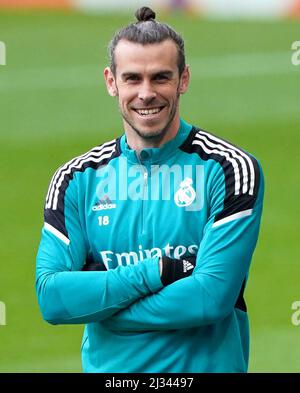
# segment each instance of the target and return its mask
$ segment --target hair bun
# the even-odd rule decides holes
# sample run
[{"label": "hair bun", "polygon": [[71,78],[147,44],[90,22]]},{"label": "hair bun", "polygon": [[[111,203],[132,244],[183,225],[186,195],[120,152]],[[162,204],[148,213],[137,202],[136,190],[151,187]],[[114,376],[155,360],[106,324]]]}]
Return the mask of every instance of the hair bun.
[{"label": "hair bun", "polygon": [[151,19],[153,19],[154,20],[156,15],[154,11],[148,7],[141,7],[136,11],[135,16],[139,22],[147,21]]}]

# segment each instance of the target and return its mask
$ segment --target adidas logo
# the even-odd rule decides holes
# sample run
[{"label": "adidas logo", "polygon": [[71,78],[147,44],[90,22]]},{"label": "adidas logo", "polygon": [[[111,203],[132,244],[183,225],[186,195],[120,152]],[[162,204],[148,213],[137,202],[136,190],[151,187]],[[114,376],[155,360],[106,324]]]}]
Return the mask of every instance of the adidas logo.
[{"label": "adidas logo", "polygon": [[110,209],[114,209],[116,208],[116,204],[99,204],[94,206],[93,206],[92,210],[95,211],[106,210]]},{"label": "adidas logo", "polygon": [[93,211],[98,211],[111,209],[115,209],[117,205],[114,203],[112,203],[108,196],[105,196],[104,199],[100,199],[98,203],[94,206],[92,208]]},{"label": "adidas logo", "polygon": [[194,268],[193,264],[192,264],[188,261],[187,260],[183,260],[183,272],[185,273],[189,270],[193,269]]}]

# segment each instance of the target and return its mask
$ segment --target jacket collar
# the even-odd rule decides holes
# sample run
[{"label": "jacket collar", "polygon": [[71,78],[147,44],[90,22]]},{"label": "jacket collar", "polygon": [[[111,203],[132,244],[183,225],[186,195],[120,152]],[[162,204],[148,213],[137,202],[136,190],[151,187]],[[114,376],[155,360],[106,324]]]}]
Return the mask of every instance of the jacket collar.
[{"label": "jacket collar", "polygon": [[138,164],[141,163],[146,164],[162,162],[166,161],[168,157],[176,151],[178,147],[182,145],[187,138],[193,126],[189,124],[180,118],[180,126],[178,132],[174,138],[163,145],[157,148],[145,148],[141,150],[139,154],[128,146],[126,136],[124,133],[122,136],[120,142],[121,151],[126,157],[130,162]]}]

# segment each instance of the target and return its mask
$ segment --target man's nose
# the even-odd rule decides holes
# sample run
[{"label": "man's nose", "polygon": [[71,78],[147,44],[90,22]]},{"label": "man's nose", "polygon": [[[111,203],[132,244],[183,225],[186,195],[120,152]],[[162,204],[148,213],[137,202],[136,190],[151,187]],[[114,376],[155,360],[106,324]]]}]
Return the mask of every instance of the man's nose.
[{"label": "man's nose", "polygon": [[138,98],[147,104],[148,103],[152,101],[152,100],[156,98],[156,93],[149,82],[146,81],[142,84],[141,85],[138,94]]}]

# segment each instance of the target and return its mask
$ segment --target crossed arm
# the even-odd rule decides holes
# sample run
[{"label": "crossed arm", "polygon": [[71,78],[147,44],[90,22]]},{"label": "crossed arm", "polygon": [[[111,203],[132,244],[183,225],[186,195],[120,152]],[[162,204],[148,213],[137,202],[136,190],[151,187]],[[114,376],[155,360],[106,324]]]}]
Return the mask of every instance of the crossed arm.
[{"label": "crossed arm", "polygon": [[[211,324],[226,317],[234,308],[244,280],[247,276],[249,267],[256,242],[259,225],[255,212],[251,219],[242,219],[233,223],[225,225],[214,230],[207,230],[198,253],[196,266],[191,276],[175,282],[155,293],[138,300],[125,309],[102,322],[109,328],[113,330],[124,331],[166,330],[173,329],[189,328],[202,325]],[[236,235],[231,235],[233,230]],[[209,250],[206,245],[210,245]]]},{"label": "crossed arm", "polygon": [[191,276],[174,282],[170,285],[164,287],[160,277],[159,258],[147,259],[135,265],[123,266],[104,272],[81,272],[86,251],[84,240],[75,235],[80,231],[78,219],[70,201],[65,210],[69,224],[70,245],[65,244],[52,233],[44,228],[37,258],[36,283],[39,304],[45,320],[54,324],[102,322],[113,330],[137,331],[177,329],[209,324],[223,318],[233,310],[243,282],[246,278],[258,235],[262,208],[263,186],[250,215],[235,219],[218,226],[213,225],[215,213],[208,220],[198,253],[196,266]]},{"label": "crossed arm", "polygon": [[226,207],[234,213],[224,219],[219,220],[217,226],[215,219],[217,214],[225,209],[219,192],[215,192],[214,205],[211,210],[211,214],[204,231],[204,235],[199,248],[195,268],[191,276],[175,282],[155,293],[138,300],[125,309],[117,313],[103,322],[109,328],[113,330],[134,331],[161,330],[188,328],[213,323],[226,317],[234,308],[243,285],[247,278],[252,257],[258,238],[263,205],[264,187],[264,181],[262,172],[260,172],[257,195],[252,209],[246,208],[248,201],[244,198],[241,202],[238,198],[232,197],[232,207],[229,200]]}]

